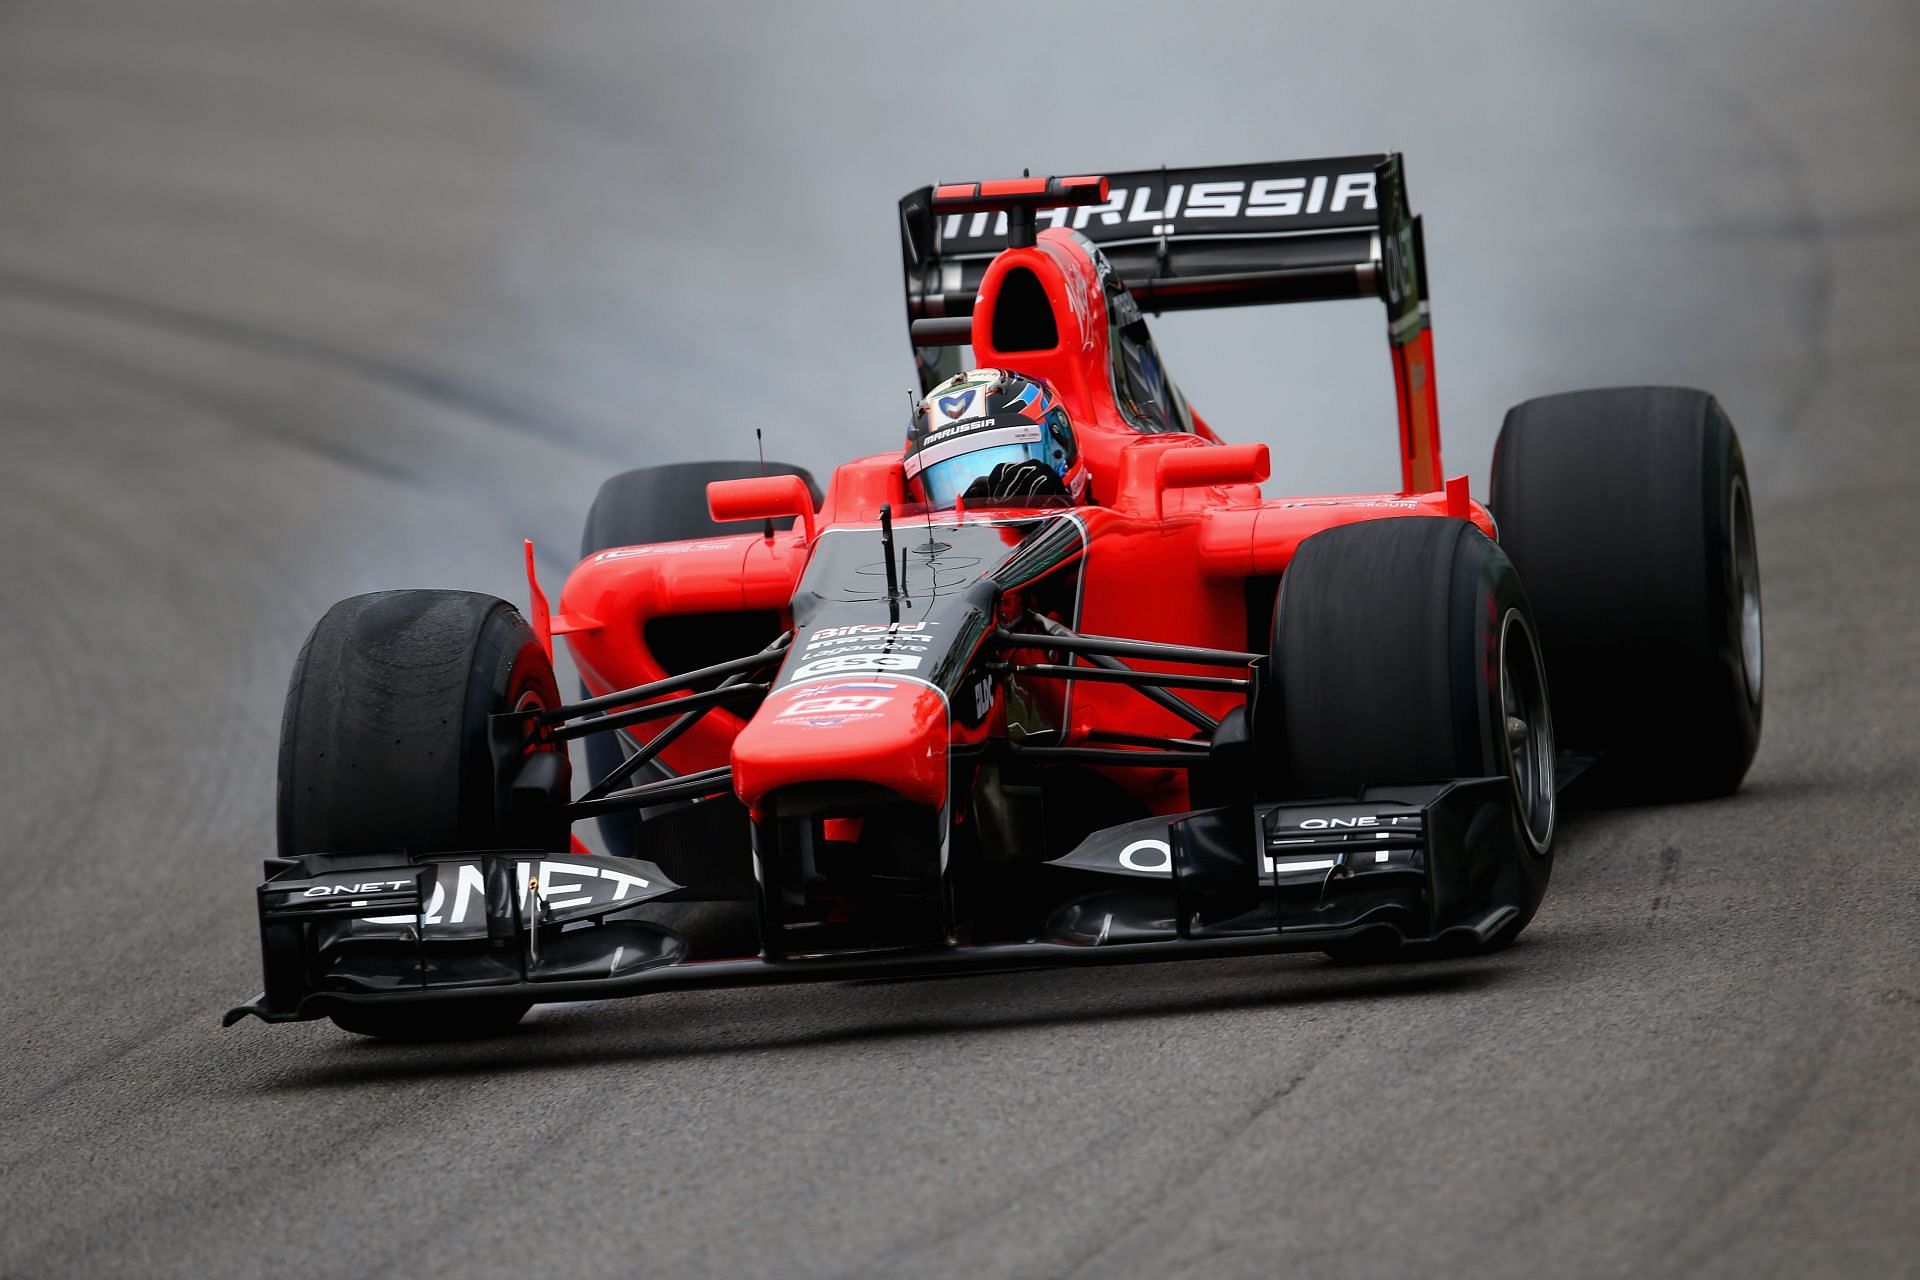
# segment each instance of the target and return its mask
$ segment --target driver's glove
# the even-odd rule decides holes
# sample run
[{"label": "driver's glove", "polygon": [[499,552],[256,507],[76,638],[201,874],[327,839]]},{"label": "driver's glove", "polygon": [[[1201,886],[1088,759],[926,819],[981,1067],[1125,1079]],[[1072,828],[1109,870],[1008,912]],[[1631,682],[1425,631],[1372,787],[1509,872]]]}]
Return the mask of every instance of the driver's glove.
[{"label": "driver's glove", "polygon": [[962,496],[968,503],[1006,501],[1012,499],[1065,498],[1069,496],[1066,486],[1057,474],[1043,463],[1031,458],[1015,462],[997,464],[989,473],[975,479]]}]

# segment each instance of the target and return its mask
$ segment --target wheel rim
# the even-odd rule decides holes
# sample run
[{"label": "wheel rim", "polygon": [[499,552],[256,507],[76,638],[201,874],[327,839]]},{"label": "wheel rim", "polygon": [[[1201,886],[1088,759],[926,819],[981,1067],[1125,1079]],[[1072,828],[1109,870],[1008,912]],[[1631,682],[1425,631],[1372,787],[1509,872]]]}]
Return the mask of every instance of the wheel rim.
[{"label": "wheel rim", "polygon": [[1732,539],[1742,670],[1749,702],[1757,704],[1761,699],[1764,657],[1762,633],[1762,615],[1757,550],[1750,506],[1744,478],[1736,475],[1732,488]]},{"label": "wheel rim", "polygon": [[1500,637],[1500,725],[1508,773],[1512,783],[1523,829],[1534,854],[1543,854],[1552,839],[1556,810],[1553,731],[1539,648],[1530,625],[1518,609],[1509,609],[1503,619]]}]

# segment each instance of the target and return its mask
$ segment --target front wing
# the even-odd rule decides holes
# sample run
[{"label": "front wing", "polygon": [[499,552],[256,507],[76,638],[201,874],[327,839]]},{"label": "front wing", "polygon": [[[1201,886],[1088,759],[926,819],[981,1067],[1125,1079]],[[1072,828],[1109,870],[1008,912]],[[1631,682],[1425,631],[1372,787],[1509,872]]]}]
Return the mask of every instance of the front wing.
[{"label": "front wing", "polygon": [[317,855],[271,862],[258,898],[266,990],[225,1015],[227,1026],[249,1015],[273,1022],[305,1020],[356,1007],[479,998],[551,1002],[609,998],[651,991],[1118,964],[1317,950],[1363,940],[1417,944],[1486,941],[1507,925],[1521,908],[1498,900],[1497,883],[1521,850],[1509,780],[1498,776],[1419,787],[1373,788],[1356,798],[1220,808],[1134,822],[1100,831],[1048,866],[1061,887],[1061,902],[1039,937],[1023,942],[838,952],[801,958],[690,960],[684,940],[660,925],[634,918],[632,910],[678,889],[652,863],[604,856],[512,851],[421,856],[394,854]]}]

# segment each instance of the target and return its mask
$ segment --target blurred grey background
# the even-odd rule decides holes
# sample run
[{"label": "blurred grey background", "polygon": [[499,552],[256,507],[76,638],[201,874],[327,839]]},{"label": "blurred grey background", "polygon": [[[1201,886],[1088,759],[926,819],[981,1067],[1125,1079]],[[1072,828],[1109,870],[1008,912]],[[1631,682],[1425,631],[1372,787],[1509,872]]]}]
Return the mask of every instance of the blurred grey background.
[{"label": "blurred grey background", "polygon": [[[0,1275],[668,1273],[1131,1275],[1913,1274],[1920,1241],[1920,892],[1915,429],[1920,269],[1920,10],[1887,3],[943,5],[0,0],[0,651],[14,726],[0,741],[1,967]],[[279,696],[300,637],[334,598],[380,587],[444,584],[524,598],[517,539],[534,536],[554,591],[598,481],[629,465],[769,451],[819,469],[898,440],[909,382],[894,201],[927,182],[1399,148],[1428,238],[1447,468],[1483,483],[1502,412],[1527,395],[1593,384],[1672,381],[1716,390],[1742,433],[1760,514],[1771,682],[1766,736],[1746,793],[1717,805],[1592,815],[1566,826],[1554,894],[1521,948],[1475,965],[1353,972],[1299,959],[914,985],[708,994],[542,1011],[510,1042],[428,1050],[377,1049],[324,1026],[217,1031],[217,1012],[257,989],[250,886],[270,843]],[[1183,389],[1226,437],[1275,445],[1274,492],[1393,485],[1392,391],[1378,307],[1356,304],[1165,317],[1155,329]]]}]

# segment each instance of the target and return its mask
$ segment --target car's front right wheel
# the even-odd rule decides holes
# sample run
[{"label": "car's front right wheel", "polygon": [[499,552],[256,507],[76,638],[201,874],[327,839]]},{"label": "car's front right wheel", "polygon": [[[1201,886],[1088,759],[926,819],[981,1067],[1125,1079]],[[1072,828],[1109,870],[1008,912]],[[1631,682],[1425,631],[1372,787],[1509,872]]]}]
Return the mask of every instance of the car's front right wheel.
[{"label": "car's front right wheel", "polygon": [[[407,590],[360,595],[335,604],[313,629],[295,664],[285,703],[279,761],[278,816],[280,856],[408,851],[418,853],[508,849],[565,850],[571,843],[564,808],[549,807],[531,815],[505,812],[503,784],[487,740],[492,715],[560,706],[552,666],[526,621],[509,603],[490,596],[461,591]],[[344,1030],[394,1040],[469,1038],[505,1033],[531,1006],[518,998],[465,997],[392,1006],[344,1009],[330,1016]]]}]

